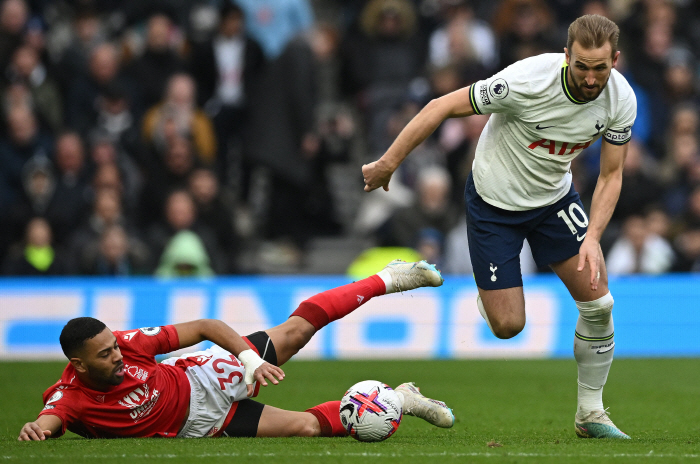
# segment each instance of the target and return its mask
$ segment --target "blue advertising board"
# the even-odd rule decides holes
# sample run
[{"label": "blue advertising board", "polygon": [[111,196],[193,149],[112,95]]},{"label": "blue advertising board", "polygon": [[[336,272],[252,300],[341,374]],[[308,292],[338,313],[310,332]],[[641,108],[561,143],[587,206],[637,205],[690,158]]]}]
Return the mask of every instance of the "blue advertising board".
[{"label": "blue advertising board", "polygon": [[[38,359],[61,358],[58,335],[66,321],[73,317],[90,316],[101,319],[113,330],[164,325],[201,318],[216,318],[225,321],[241,334],[247,334],[282,323],[301,301],[323,290],[348,283],[345,277],[221,277],[202,280],[162,280],[149,278],[117,279],[90,278],[0,279],[0,359]],[[379,358],[535,358],[572,356],[573,334],[578,314],[575,304],[561,282],[555,276],[536,276],[525,279],[527,325],[523,332],[512,340],[498,340],[491,333],[476,309],[476,288],[472,278],[447,276],[444,286],[374,298],[349,316],[333,323],[319,332],[297,357],[319,359]],[[615,301],[614,313],[617,357],[700,356],[700,311],[696,308],[700,295],[700,278],[691,274],[611,278],[610,285]]]}]

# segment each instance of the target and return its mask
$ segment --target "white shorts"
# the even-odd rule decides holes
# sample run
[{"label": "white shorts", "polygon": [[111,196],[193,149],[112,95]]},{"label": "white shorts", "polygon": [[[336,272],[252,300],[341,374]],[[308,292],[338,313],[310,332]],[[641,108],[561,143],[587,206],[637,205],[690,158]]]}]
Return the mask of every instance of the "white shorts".
[{"label": "white shorts", "polygon": [[189,415],[185,424],[176,437],[180,438],[196,438],[214,436],[220,431],[233,404],[247,398],[247,389],[244,381],[245,373],[244,367],[236,357],[220,347],[215,345],[207,350],[185,354],[179,357],[169,358],[161,362],[165,364],[183,366],[191,387]]}]

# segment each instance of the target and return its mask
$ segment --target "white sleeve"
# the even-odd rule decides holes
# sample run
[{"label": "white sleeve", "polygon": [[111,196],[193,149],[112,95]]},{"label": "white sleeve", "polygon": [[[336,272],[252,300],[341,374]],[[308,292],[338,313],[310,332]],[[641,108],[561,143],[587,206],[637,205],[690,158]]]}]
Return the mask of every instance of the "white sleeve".
[{"label": "white sleeve", "polygon": [[603,137],[606,142],[616,145],[623,145],[630,141],[632,134],[631,129],[635,121],[637,110],[636,96],[630,87],[628,92],[625,98],[619,101],[617,111],[614,119],[605,132]]},{"label": "white sleeve", "polygon": [[526,65],[521,61],[509,66],[490,78],[475,82],[470,89],[470,102],[476,114],[506,113],[519,114],[523,108],[522,103],[530,93],[530,87],[527,75]]}]

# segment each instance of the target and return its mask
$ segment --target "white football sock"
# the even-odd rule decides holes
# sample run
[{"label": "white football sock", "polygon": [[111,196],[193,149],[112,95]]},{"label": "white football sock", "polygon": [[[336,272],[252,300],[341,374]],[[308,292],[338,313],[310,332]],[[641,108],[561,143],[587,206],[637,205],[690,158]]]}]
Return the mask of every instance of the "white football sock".
[{"label": "white football sock", "polygon": [[388,270],[384,269],[383,269],[376,274],[384,281],[386,287],[386,291],[385,294],[388,294],[393,293],[397,290],[394,288],[392,277]]},{"label": "white football sock", "polygon": [[576,302],[580,314],[577,322],[574,343],[574,355],[578,365],[578,413],[583,416],[594,410],[603,410],[602,394],[612,362],[615,343],[613,321],[611,313],[614,301],[610,293],[596,300],[588,302]]}]

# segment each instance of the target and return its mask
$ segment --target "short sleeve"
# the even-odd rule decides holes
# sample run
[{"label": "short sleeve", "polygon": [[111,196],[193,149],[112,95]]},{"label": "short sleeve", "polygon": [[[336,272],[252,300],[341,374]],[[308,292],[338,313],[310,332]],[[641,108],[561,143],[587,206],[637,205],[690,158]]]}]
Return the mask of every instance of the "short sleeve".
[{"label": "short sleeve", "polygon": [[59,386],[51,392],[47,392],[44,397],[51,395],[45,401],[44,407],[38,416],[49,415],[53,415],[59,418],[62,422],[61,429],[57,434],[52,437],[56,438],[65,434],[66,430],[75,422],[79,416],[79,412],[74,409],[76,405],[81,404],[77,398],[71,398],[77,393],[73,390],[66,390]]},{"label": "short sleeve", "polygon": [[489,78],[472,84],[469,94],[471,106],[476,114],[507,113],[519,114],[522,110],[521,101],[530,93],[530,85],[526,78],[527,74],[522,62],[517,62]]},{"label": "short sleeve", "polygon": [[636,118],[637,108],[636,98],[633,90],[629,87],[629,92],[624,99],[620,100],[617,113],[609,127],[605,132],[603,137],[606,142],[615,145],[623,145],[631,140],[632,133],[631,129]]},{"label": "short sleeve", "polygon": [[152,356],[169,353],[179,349],[179,339],[176,328],[171,325],[156,327],[145,327],[128,331],[118,331],[114,332],[119,344],[122,349],[129,349]]}]

